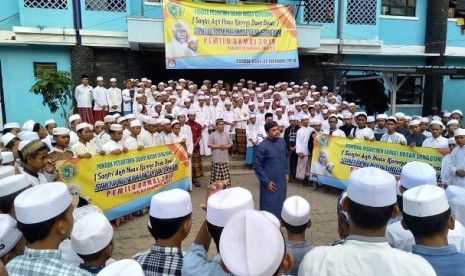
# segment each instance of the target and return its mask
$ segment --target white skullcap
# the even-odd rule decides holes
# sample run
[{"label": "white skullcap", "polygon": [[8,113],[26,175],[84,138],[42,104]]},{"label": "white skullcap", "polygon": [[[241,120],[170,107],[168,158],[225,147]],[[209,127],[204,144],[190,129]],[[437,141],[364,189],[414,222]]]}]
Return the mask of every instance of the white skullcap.
[{"label": "white skullcap", "polygon": [[354,114],[356,118],[359,116],[364,116],[366,119],[368,117],[366,113],[364,112],[357,112]]},{"label": "white skullcap", "polygon": [[18,195],[14,201],[14,203],[17,220],[25,224],[33,224],[43,222],[56,217],[64,212],[71,205],[72,199],[67,186],[61,182],[53,182],[49,183],[46,183],[29,188]]},{"label": "white skullcap", "polygon": [[412,120],[411,122],[410,120],[409,126],[413,126],[420,125],[420,121],[418,120]]},{"label": "white skullcap", "polygon": [[171,126],[175,126],[173,125],[178,124],[181,123],[177,120],[174,120],[171,122]]},{"label": "white skullcap", "polygon": [[451,115],[455,113],[461,115],[459,116],[463,117],[463,115],[462,111],[457,109],[458,110],[453,110],[451,113]]},{"label": "white skullcap", "polygon": [[18,128],[18,129],[20,128],[18,123],[16,122],[10,122],[12,123],[8,123],[4,124],[3,129],[7,129]]},{"label": "white skullcap", "polygon": [[450,124],[455,124],[459,125],[459,123],[456,119],[452,119],[447,122],[447,126],[452,125]]},{"label": "white skullcap", "polygon": [[172,122],[168,119],[165,118],[161,120],[160,121],[161,126],[162,125],[169,124]]},{"label": "white skullcap", "polygon": [[441,125],[439,126],[444,127],[443,123],[439,120],[433,120],[432,122],[431,120],[430,126],[434,124]]},{"label": "white skullcap", "polygon": [[23,131],[27,131],[32,132],[33,130],[33,126],[34,128],[35,121],[31,120],[29,120],[25,122],[22,127]]},{"label": "white skullcap", "polygon": [[229,99],[225,99],[224,101],[224,105],[231,105],[231,101]]},{"label": "white skullcap", "polygon": [[138,120],[134,120],[130,122],[130,128],[136,127],[140,127],[141,125],[140,121]]},{"label": "white skullcap", "polygon": [[449,206],[445,192],[442,188],[436,186],[428,185],[422,185],[408,190],[403,193],[403,213],[416,217],[428,217],[441,214],[448,210]]},{"label": "white skullcap", "polygon": [[310,88],[312,89],[316,89],[317,88],[316,85],[311,85]]},{"label": "white skullcap", "polygon": [[99,81],[103,81],[104,80],[103,77],[99,76],[99,78],[98,76],[96,80]]},{"label": "white skullcap", "polygon": [[297,120],[297,117],[293,115],[292,115],[290,116],[289,116],[288,120],[290,121]]},{"label": "white skullcap", "polygon": [[256,114],[255,113],[251,113],[249,116],[250,119],[255,118],[256,118]]},{"label": "white skullcap", "polygon": [[104,120],[104,123],[108,123],[115,122],[116,120],[114,116],[110,115],[106,115],[103,120]]},{"label": "white skullcap", "polygon": [[[79,131],[87,127],[91,128],[90,127],[90,124],[89,124],[85,122],[81,123],[76,126],[76,131]],[[56,129],[55,127],[54,131]]]},{"label": "white skullcap", "polygon": [[6,214],[0,214],[0,258],[11,251],[22,237],[22,233],[18,230],[16,224],[16,220],[11,217],[10,215]]},{"label": "white skullcap", "polygon": [[124,116],[120,116],[122,117],[118,117],[116,121],[118,124],[119,124],[124,121],[128,119]]},{"label": "white skullcap", "polygon": [[17,136],[10,132],[5,134],[1,137],[2,141],[5,147],[12,139],[17,138]]},{"label": "white skullcap", "polygon": [[1,152],[1,158],[2,164],[10,163],[14,161],[15,159],[13,153],[9,151],[4,151],[6,152]]},{"label": "white skullcap", "polygon": [[103,213],[103,212],[99,207],[95,205],[89,204],[90,205],[85,205],[75,209],[73,212],[73,218],[74,222],[78,221],[80,219],[89,214],[96,213],[104,214]]},{"label": "white skullcap", "polygon": [[368,116],[367,119],[367,123],[375,122],[375,120],[374,116]]},{"label": "white skullcap", "polygon": [[130,259],[126,259],[118,261],[112,263],[101,270],[97,275],[98,276],[125,276],[129,275],[134,276],[145,276],[144,272],[142,268],[138,262]]},{"label": "white skullcap", "polygon": [[18,136],[23,141],[28,141],[39,140],[39,137],[37,133],[36,132],[28,131],[22,131],[24,132],[20,132]]},{"label": "white skullcap", "polygon": [[443,117],[448,118],[452,115],[451,114],[450,112],[445,112],[443,115]]},{"label": "white skullcap", "polygon": [[252,194],[247,190],[243,188],[237,187],[219,191],[210,196],[207,203],[207,211],[206,220],[212,224],[219,227],[224,227],[228,221],[233,215],[242,210],[249,209],[254,209]]},{"label": "white skullcap", "polygon": [[5,196],[10,195],[26,188],[32,186],[32,182],[23,174],[18,174],[16,175],[11,175],[0,179],[0,197],[4,197]]},{"label": "white skullcap", "polygon": [[[125,115],[125,118],[129,120],[130,119],[136,119],[136,116],[133,114],[129,114]],[[160,104],[159,102],[158,104]]]},{"label": "white skullcap", "polygon": [[106,124],[102,121],[96,121],[94,125],[96,127],[100,126],[104,126]]},{"label": "white skullcap", "polygon": [[435,120],[438,121],[442,121],[441,117],[437,115],[436,115],[432,117],[432,120],[435,121]]},{"label": "white skullcap", "polygon": [[448,145],[452,145],[456,144],[456,141],[454,137],[450,138],[448,138]]},{"label": "white skullcap", "polygon": [[405,114],[401,112],[398,112],[393,115],[397,118],[401,118],[401,119],[405,118]]},{"label": "white skullcap", "polygon": [[80,115],[78,114],[73,114],[75,115],[71,115],[68,119],[68,122],[71,123],[76,120],[81,119]]},{"label": "white skullcap", "polygon": [[18,146],[18,150],[20,151],[30,143],[32,142],[30,141],[21,141]]},{"label": "white skullcap", "polygon": [[45,121],[44,125],[45,127],[50,124],[56,124],[56,121],[52,119],[48,119],[50,120]]},{"label": "white skullcap", "polygon": [[190,195],[187,191],[179,189],[174,189],[166,191],[160,192],[151,197],[150,210],[149,216],[160,219],[169,219],[180,218],[192,213],[192,204]]},{"label": "white skullcap", "polygon": [[117,81],[116,78],[112,78],[111,77],[110,82],[116,82]]},{"label": "white skullcap", "polygon": [[432,185],[436,185],[437,181],[437,174],[435,169],[431,165],[421,162],[415,161],[411,161],[403,166],[402,168],[399,182],[401,186],[407,189],[410,189],[418,186],[427,184]]},{"label": "white skullcap", "polygon": [[310,219],[310,209],[311,211],[310,205],[307,200],[299,196],[291,196],[285,200],[282,210],[281,214],[281,218],[288,224],[292,226],[300,226],[308,223]]},{"label": "white skullcap", "polygon": [[59,136],[64,135],[62,136],[69,135],[70,135],[70,130],[68,128],[62,127],[58,127],[53,129],[53,136]]},{"label": "white skullcap", "polygon": [[[221,254],[221,259],[229,271],[234,275],[273,275],[279,268],[285,252],[285,245],[283,237],[278,227],[264,215],[258,211],[254,210],[242,210],[233,216],[226,225],[221,235],[219,247]],[[266,258],[262,257],[266,255]]]},{"label": "white skullcap", "polygon": [[372,167],[366,167],[355,170],[351,173],[348,182],[347,194],[349,199],[361,205],[372,207],[386,207],[395,204],[397,200],[396,185],[396,181],[393,175],[383,170]]},{"label": "white skullcap", "polygon": [[143,82],[146,82],[148,80],[146,79],[148,78],[145,77],[141,78],[142,83]]},{"label": "white skullcap", "polygon": [[113,131],[123,131],[123,126],[118,124],[113,124],[110,126],[110,130]]},{"label": "white skullcap", "polygon": [[324,86],[320,89],[324,90],[328,90],[328,87],[326,86]]},{"label": "white skullcap", "polygon": [[429,123],[429,118],[427,117],[422,117],[420,120],[421,123]]},{"label": "white skullcap", "polygon": [[389,118],[388,116],[386,120],[391,120],[396,122],[397,124],[397,118],[393,116],[389,116]]},{"label": "white skullcap", "polygon": [[276,112],[280,111],[278,112],[283,112],[282,108],[278,108],[274,111]]},{"label": "white skullcap", "polygon": [[305,114],[301,116],[301,120],[306,120],[310,119],[310,116],[306,114]]},{"label": "white skullcap", "polygon": [[275,225],[279,229],[281,227],[281,223],[279,219],[273,214],[267,211],[261,210],[259,212]]},{"label": "white skullcap", "polygon": [[465,129],[461,128],[459,128],[454,131],[454,136],[465,136]]},{"label": "white skullcap", "polygon": [[72,247],[77,254],[86,255],[90,255],[98,252],[102,250],[107,246],[108,246],[113,238],[113,228],[107,218],[103,214],[97,213],[92,213],[86,215],[75,222],[70,236]]},{"label": "white skullcap", "polygon": [[11,176],[15,175],[15,167],[13,166],[0,166],[0,179],[2,179]]}]

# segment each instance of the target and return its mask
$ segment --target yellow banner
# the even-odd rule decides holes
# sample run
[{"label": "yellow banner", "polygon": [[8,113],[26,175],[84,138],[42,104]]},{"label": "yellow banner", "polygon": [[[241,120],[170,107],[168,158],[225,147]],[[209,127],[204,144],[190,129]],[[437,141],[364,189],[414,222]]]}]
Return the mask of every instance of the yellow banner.
[{"label": "yellow banner", "polygon": [[117,155],[97,155],[87,159],[73,159],[57,162],[57,169],[61,181],[68,184],[70,191],[83,197],[90,199],[91,203],[100,207],[107,217],[111,220],[142,209],[150,205],[150,200],[153,194],[162,190],[174,188],[188,189],[190,180],[189,161],[184,147],[180,143],[132,151]]},{"label": "yellow banner", "polygon": [[442,159],[446,152],[430,148],[414,147],[391,143],[375,142],[357,139],[351,139],[321,135],[315,142],[312,155],[311,174],[311,178],[318,181],[319,183],[344,189],[348,186],[346,183],[352,171],[364,167],[376,167],[384,170],[394,175],[398,179],[402,168],[405,164],[411,161],[420,161],[432,165],[436,170],[438,174],[438,180],[440,175]]},{"label": "yellow banner", "polygon": [[287,68],[294,68],[299,67],[297,45],[297,34],[293,5],[268,4],[256,5],[237,5],[213,4],[184,1],[167,0],[163,2],[166,61],[167,69],[217,69],[222,68],[226,69]]}]

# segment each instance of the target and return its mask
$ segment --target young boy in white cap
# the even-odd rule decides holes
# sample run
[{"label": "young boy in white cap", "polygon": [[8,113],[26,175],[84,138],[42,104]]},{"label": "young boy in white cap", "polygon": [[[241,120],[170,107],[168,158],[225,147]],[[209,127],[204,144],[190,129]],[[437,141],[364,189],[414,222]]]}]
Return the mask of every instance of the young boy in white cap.
[{"label": "young boy in white cap", "polygon": [[33,183],[25,176],[27,175],[21,174],[13,175],[14,171],[14,167],[7,167],[11,172],[13,174],[4,178],[0,179],[0,212],[4,214],[8,214],[15,218],[14,205],[14,201],[17,196],[23,191],[31,187]]},{"label": "young boy in white cap", "polygon": [[225,270],[235,275],[282,275],[284,271],[289,271],[293,265],[293,259],[291,254],[287,252],[283,236],[278,226],[273,223],[267,216],[260,212],[255,210],[242,210],[233,216],[225,226],[220,240],[221,262]]},{"label": "young boy in white cap", "polygon": [[369,167],[358,169],[352,172],[348,180],[347,197],[343,203],[343,209],[349,213],[350,235],[346,238],[345,243],[332,246],[317,247],[309,252],[304,258],[299,269],[299,275],[423,275],[435,275],[433,268],[421,257],[392,248],[384,239],[387,223],[391,217],[397,216],[398,210],[396,203],[396,180],[391,174],[378,168]]},{"label": "young boy in white cap", "polygon": [[300,264],[305,255],[314,247],[306,240],[305,235],[306,230],[311,227],[310,212],[310,205],[307,200],[299,196],[291,196],[285,200],[281,214],[282,225],[286,228],[287,235],[286,248],[289,253],[293,256],[294,264],[292,270],[287,272],[290,275],[297,275]]},{"label": "young boy in white cap", "polygon": [[[403,210],[402,195],[404,192],[415,187],[426,184],[435,186],[437,182],[437,174],[435,169],[431,165],[421,162],[413,161],[406,164],[402,169],[399,183],[400,185],[399,189],[400,195],[398,195],[398,205],[401,211]],[[388,225],[386,232],[386,240],[395,248],[410,252],[415,242],[414,238],[411,232],[404,229],[401,224],[400,220],[401,216],[398,216],[396,221]],[[454,230],[449,231],[448,236],[449,243],[454,244],[461,253],[465,252],[465,227],[458,221]]]},{"label": "young boy in white cap", "polygon": [[17,226],[24,236],[28,244],[23,256],[17,257],[7,264],[7,269],[10,276],[37,275],[90,275],[89,273],[74,266],[66,264],[61,260],[61,254],[58,247],[61,242],[70,236],[73,226],[73,219],[72,214],[73,210],[72,201],[72,197],[69,193],[66,184],[58,182],[53,182],[35,186],[26,190],[16,197],[14,204],[17,220]]},{"label": "young boy in white cap", "polygon": [[[182,270],[182,274],[187,276],[192,275],[224,275],[227,273],[221,268],[220,261],[220,251],[219,244],[221,235],[225,225],[232,216],[242,210],[254,210],[252,195],[247,189],[237,187],[223,190],[226,184],[225,180],[212,183],[207,189],[207,205],[206,210],[207,212],[206,219],[199,230],[193,244],[184,257]],[[218,252],[211,261],[208,257],[208,252],[212,237],[216,245]]]},{"label": "young boy in white cap", "polygon": [[143,268],[145,275],[181,275],[181,269],[183,264],[182,241],[189,235],[192,224],[192,204],[190,196],[188,192],[180,189],[173,189],[155,194],[151,199],[148,230],[155,240],[155,243],[149,252],[135,257],[134,258]]},{"label": "young boy in white cap", "polygon": [[91,125],[85,122],[80,124],[76,127],[76,131],[79,138],[79,141],[72,146],[71,149],[74,155],[75,156],[79,158],[91,158],[92,156],[97,154],[97,150],[94,147],[90,141],[91,141],[93,137],[93,133],[91,129]]},{"label": "young boy in white cap", "polygon": [[465,275],[465,254],[459,253],[454,245],[447,242],[447,232],[455,227],[455,219],[451,214],[451,210],[445,193],[443,189],[436,186],[428,185],[422,185],[404,192],[403,197],[403,216],[402,225],[406,230],[410,230],[415,238],[416,245],[413,245],[412,250],[413,253],[421,256],[430,263],[438,275]]},{"label": "young boy in white cap", "polygon": [[54,149],[53,147],[49,153],[49,157],[52,161],[53,162],[60,160],[64,160],[68,159],[73,158],[74,155],[70,148],[69,149],[70,143],[70,130],[67,128],[62,127],[58,127],[53,130]]},{"label": "young boy in white cap", "polygon": [[72,115],[68,118],[69,126],[71,130],[70,135],[70,145],[74,145],[79,139],[76,132],[76,126],[82,122],[81,116],[79,114],[76,114]]},{"label": "young boy in white cap", "polygon": [[465,159],[464,155],[465,147],[464,148],[465,142],[465,129],[460,128],[454,131],[454,136],[457,146],[451,153],[451,161],[452,165],[451,169],[452,175],[450,184],[465,188]]},{"label": "young boy in white cap", "polygon": [[5,214],[0,214],[0,260],[3,264],[7,264],[14,258],[23,254],[26,246],[26,242],[21,232],[16,227],[17,222],[9,215]]},{"label": "young boy in white cap", "polygon": [[111,257],[114,249],[113,242],[113,235],[114,233],[113,228],[107,218],[103,214],[95,212],[85,215],[76,221],[73,227],[73,231],[71,233],[71,241],[72,247],[76,253],[84,262],[78,266],[81,268],[95,275],[103,269],[106,263]]},{"label": "young boy in white cap", "polygon": [[127,147],[126,149],[121,141],[123,134],[123,128],[121,125],[117,124],[112,124],[109,130],[111,139],[102,146],[102,150],[107,154],[120,154],[124,152],[127,152]]},{"label": "young boy in white cap", "polygon": [[141,132],[142,128],[142,126],[139,120],[134,120],[129,123],[131,133],[129,137],[127,137],[123,143],[123,144],[128,150],[143,149],[144,149],[144,147],[142,143],[138,137]]}]

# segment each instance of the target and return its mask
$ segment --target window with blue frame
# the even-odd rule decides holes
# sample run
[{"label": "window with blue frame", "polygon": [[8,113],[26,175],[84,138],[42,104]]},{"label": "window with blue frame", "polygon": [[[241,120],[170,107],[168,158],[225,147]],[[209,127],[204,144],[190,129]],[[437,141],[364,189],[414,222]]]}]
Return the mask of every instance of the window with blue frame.
[{"label": "window with blue frame", "polygon": [[126,12],[126,0],[85,0],[85,8],[86,10],[95,11],[100,11],[119,12]]},{"label": "window with blue frame", "polygon": [[382,9],[381,11],[382,15],[401,16],[405,16],[414,17],[416,14],[415,9],[416,11],[416,0],[383,0],[382,3]]},{"label": "window with blue frame", "polygon": [[24,0],[24,7],[29,8],[33,8],[52,9],[68,9],[68,1],[66,0]]}]

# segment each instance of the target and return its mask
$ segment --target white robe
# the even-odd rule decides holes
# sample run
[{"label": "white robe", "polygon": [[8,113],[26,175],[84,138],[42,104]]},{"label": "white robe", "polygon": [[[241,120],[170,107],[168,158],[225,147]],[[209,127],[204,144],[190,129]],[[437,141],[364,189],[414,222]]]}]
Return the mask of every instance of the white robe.
[{"label": "white robe", "polygon": [[448,139],[442,136],[436,137],[438,138],[430,137],[426,138],[423,142],[422,147],[425,147],[438,149],[449,150]]},{"label": "white robe", "polygon": [[[118,88],[113,88],[109,87],[107,91],[107,98],[108,108],[109,112],[121,112],[122,98],[122,93],[120,89]],[[115,108],[113,108],[113,106],[118,106]]]},{"label": "white robe", "polygon": [[463,147],[458,147],[454,148],[451,154],[450,174],[451,174],[450,183],[447,184],[458,186],[464,188],[465,188],[465,177],[460,177],[455,175],[456,170],[458,169],[465,170],[465,146],[461,146]]}]

